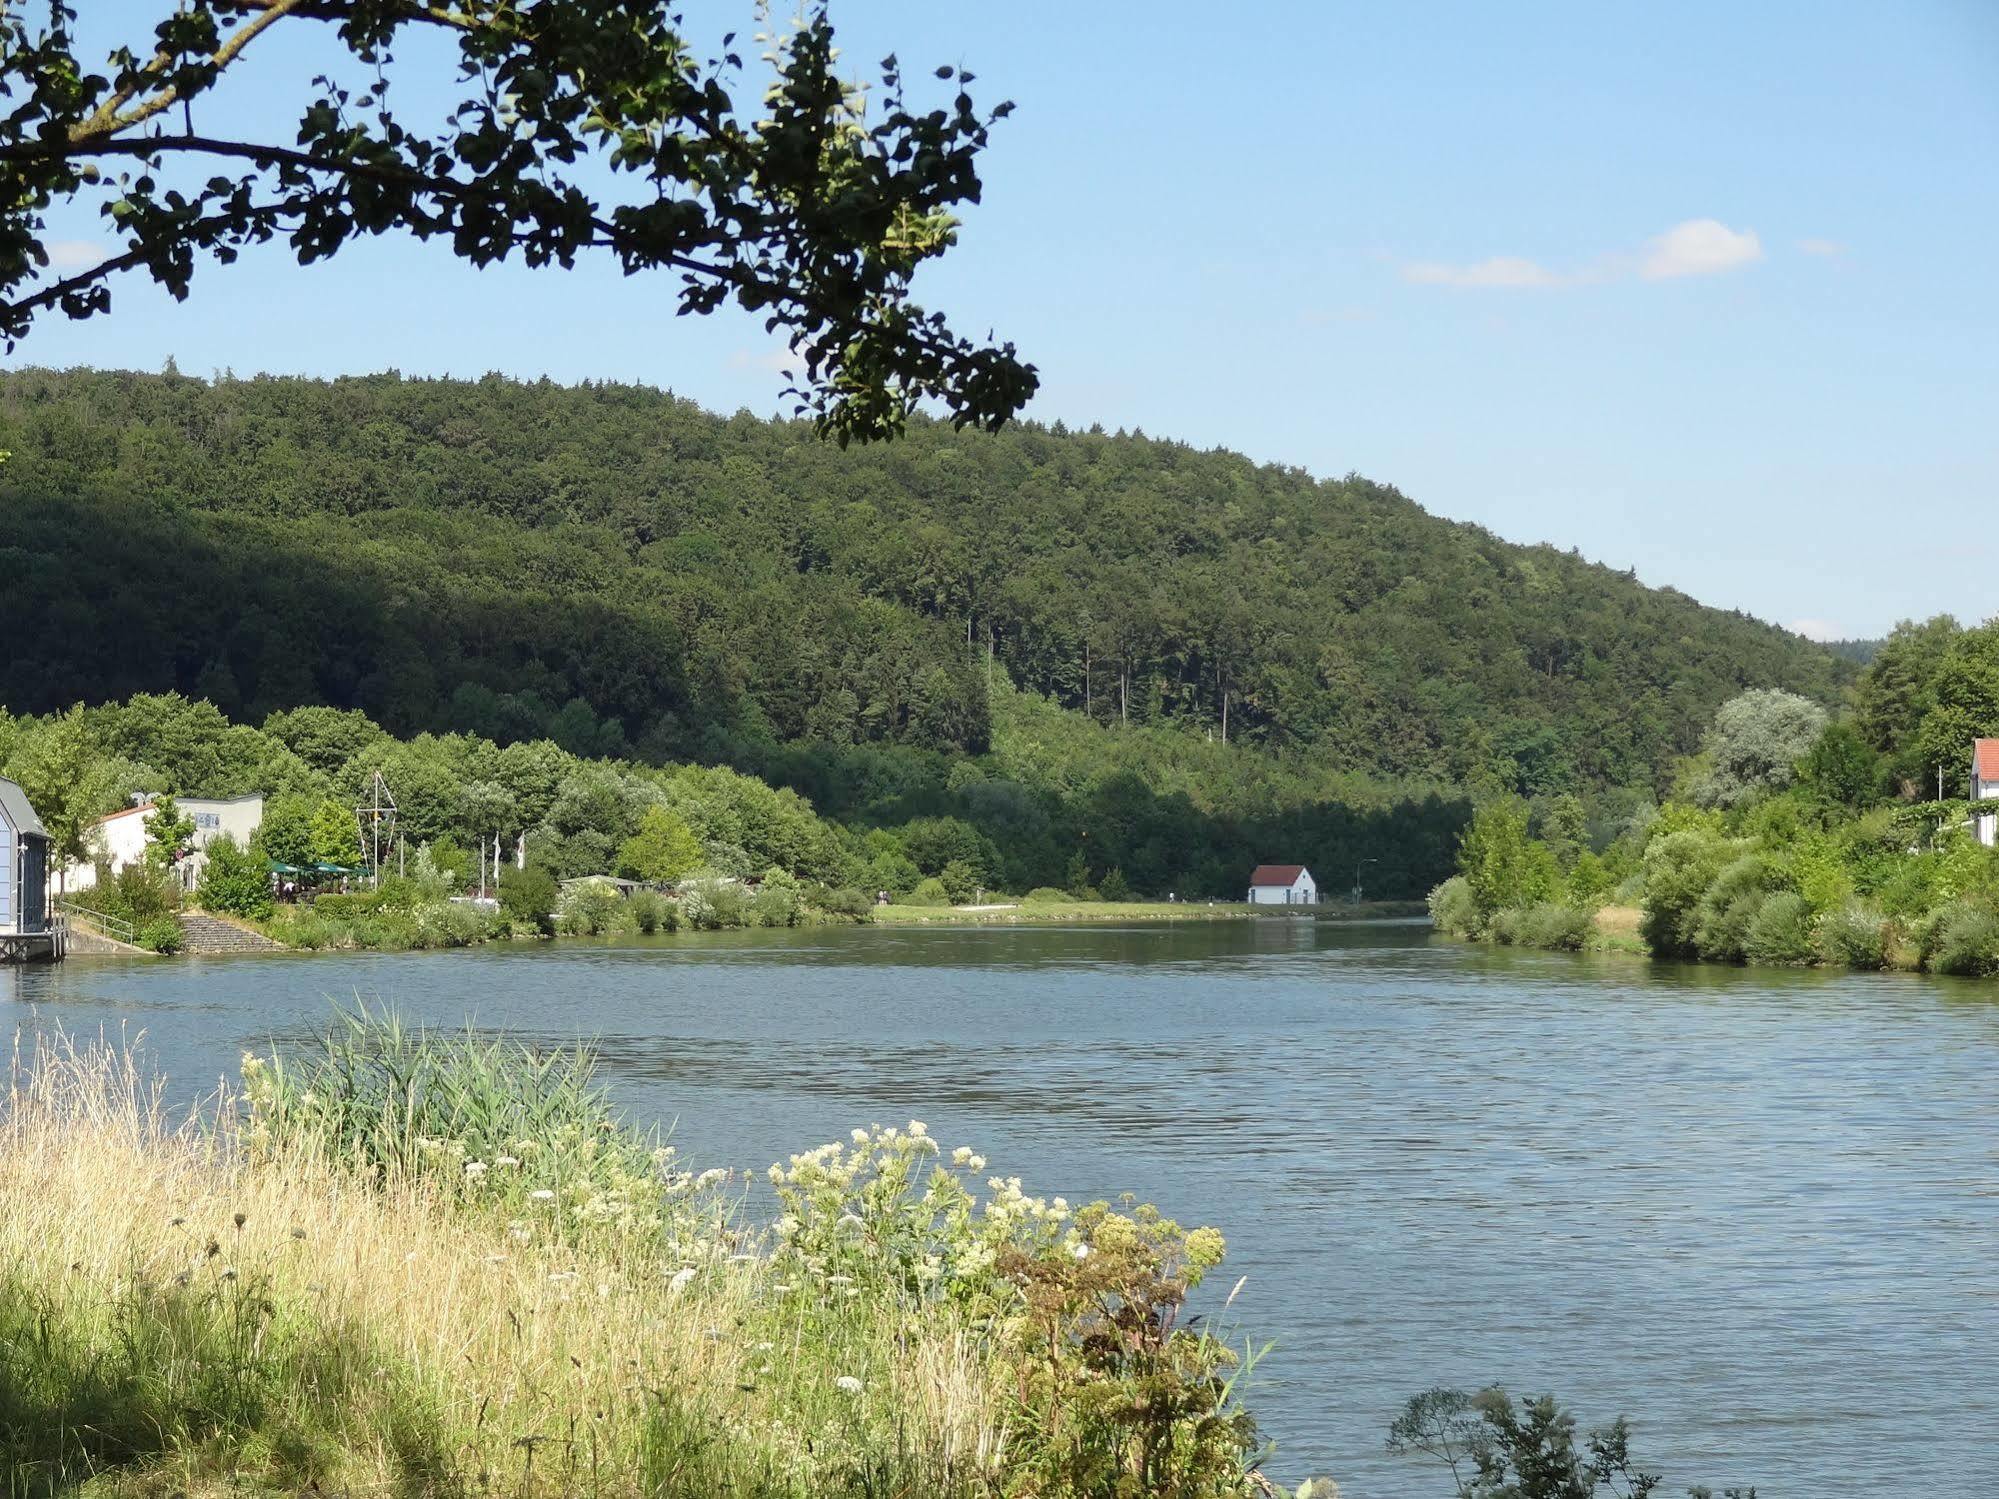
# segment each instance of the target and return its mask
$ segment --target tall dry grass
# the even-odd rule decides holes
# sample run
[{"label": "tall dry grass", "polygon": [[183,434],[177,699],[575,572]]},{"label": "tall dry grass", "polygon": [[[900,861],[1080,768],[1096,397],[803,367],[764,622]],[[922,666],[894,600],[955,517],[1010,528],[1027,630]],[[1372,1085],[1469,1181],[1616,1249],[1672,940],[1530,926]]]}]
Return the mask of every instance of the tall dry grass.
[{"label": "tall dry grass", "polygon": [[245,1152],[227,1100],[202,1123],[170,1120],[128,1052],[59,1042],[15,1059],[0,1141],[0,1460],[8,1493],[60,1492],[92,1479],[119,1492],[197,1492],[253,1482],[365,1492],[820,1495],[989,1493],[1004,1465],[1003,1418],[992,1345],[944,1313],[872,1299],[829,1306],[822,1289],[781,1282],[767,1257],[718,1242],[703,1256],[643,1254],[613,1238],[569,1240],[467,1205],[416,1177],[367,1178],[307,1147]]}]

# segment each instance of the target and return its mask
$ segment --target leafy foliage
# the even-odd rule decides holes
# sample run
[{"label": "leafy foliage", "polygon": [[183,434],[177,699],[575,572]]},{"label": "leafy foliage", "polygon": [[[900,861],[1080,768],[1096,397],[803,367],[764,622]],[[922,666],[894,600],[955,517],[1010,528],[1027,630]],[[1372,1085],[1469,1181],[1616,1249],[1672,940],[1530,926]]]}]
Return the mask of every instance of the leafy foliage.
[{"label": "leafy foliage", "polygon": [[1740,806],[1759,793],[1790,785],[1798,761],[1816,744],[1827,724],[1825,708],[1796,694],[1772,689],[1748,691],[1730,700],[1718,711],[1712,728],[1702,743],[1709,769],[1695,790],[1695,800],[1704,806]]},{"label": "leafy foliage", "polygon": [[273,912],[274,905],[266,862],[259,854],[238,844],[225,833],[211,839],[206,846],[198,890],[201,905],[208,910],[252,918],[267,917]]},{"label": "leafy foliage", "polygon": [[[1662,1480],[1637,1468],[1629,1452],[1630,1429],[1623,1417],[1578,1439],[1575,1417],[1548,1394],[1517,1405],[1504,1390],[1493,1387],[1474,1393],[1440,1387],[1412,1397],[1391,1426],[1387,1449],[1393,1454],[1427,1457],[1449,1469],[1459,1499],[1638,1499],[1655,1492]],[[1723,1499],[1755,1499],[1755,1489],[1730,1489]],[[1690,1490],[1697,1499],[1713,1499],[1709,1489]]]},{"label": "leafy foliage", "polygon": [[[896,433],[921,401],[939,400],[959,425],[999,426],[1032,396],[1037,378],[1007,347],[973,345],[910,300],[912,274],[955,242],[954,206],[980,198],[975,160],[1006,106],[981,115],[966,90],[972,75],[946,66],[936,76],[958,86],[945,109],[911,105],[897,60],[885,60],[878,108],[844,75],[823,6],[758,39],[774,75],[758,95],[740,94],[742,63],[725,37],[722,57],[702,61],[676,14],[619,0],[498,0],[460,8],[354,0],[162,3],[152,40],[113,51],[100,74],[76,51],[73,10],[62,4],[0,13],[0,73],[12,106],[0,123],[0,154],[11,190],[0,218],[0,327],[10,349],[46,309],[80,319],[109,310],[112,278],[135,268],[184,298],[199,258],[230,263],[246,248],[284,236],[302,264],[327,258],[356,238],[399,231],[440,241],[471,264],[573,265],[586,252],[607,252],[627,275],[662,271],[677,278],[681,313],[706,313],[731,300],[788,339],[801,365],[793,395],[841,443]],[[241,137],[198,133],[193,110],[225,78],[255,67],[264,32],[331,45],[294,121],[261,118]],[[124,247],[89,266],[50,276],[46,212],[93,199]],[[401,110],[393,53],[449,69],[457,104],[429,122]],[[456,45],[455,63],[427,49],[425,34]]]},{"label": "leafy foliage", "polygon": [[704,858],[701,844],[683,818],[664,806],[656,805],[647,808],[640,818],[637,831],[621,848],[618,857],[618,872],[626,877],[649,881],[671,881],[699,866]]},{"label": "leafy foliage", "polygon": [[[1138,436],[1019,426],[990,437],[917,420],[897,445],[839,452],[798,424],[718,417],[643,388],[361,378],[329,383],[24,371],[0,378],[0,426],[16,620],[47,647],[33,667],[0,662],[0,699],[30,712],[168,687],[270,730],[307,767],[329,772],[357,708],[394,733],[465,731],[503,743],[547,738],[581,755],[724,762],[800,789],[838,814],[854,789],[909,777],[902,749],[949,757],[923,777],[966,804],[984,793],[949,774],[952,760],[1004,748],[1007,688],[1072,711],[1074,726],[1037,720],[1035,785],[1073,786],[1130,768],[1150,784],[1195,779],[1212,805],[1232,778],[1253,807],[1269,771],[1235,749],[1254,743],[1323,798],[1365,805],[1371,780],[1547,796],[1635,785],[1655,795],[1724,699],[1753,684],[1830,700],[1854,669],[1795,637],[1546,548],[1524,548],[1428,515],[1393,489],[1354,477],[1335,481]],[[1118,864],[1136,889],[1169,888],[1126,851],[1096,853],[1093,874]],[[988,816],[1031,823],[1031,810],[993,805]]]}]

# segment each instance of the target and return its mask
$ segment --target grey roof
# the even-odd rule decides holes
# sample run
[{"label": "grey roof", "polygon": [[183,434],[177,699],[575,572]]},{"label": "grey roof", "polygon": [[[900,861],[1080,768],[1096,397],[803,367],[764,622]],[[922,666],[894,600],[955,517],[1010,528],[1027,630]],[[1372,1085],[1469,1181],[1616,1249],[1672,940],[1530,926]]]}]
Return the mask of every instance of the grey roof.
[{"label": "grey roof", "polygon": [[12,780],[0,777],[0,815],[21,834],[47,838],[47,833],[22,788]]}]

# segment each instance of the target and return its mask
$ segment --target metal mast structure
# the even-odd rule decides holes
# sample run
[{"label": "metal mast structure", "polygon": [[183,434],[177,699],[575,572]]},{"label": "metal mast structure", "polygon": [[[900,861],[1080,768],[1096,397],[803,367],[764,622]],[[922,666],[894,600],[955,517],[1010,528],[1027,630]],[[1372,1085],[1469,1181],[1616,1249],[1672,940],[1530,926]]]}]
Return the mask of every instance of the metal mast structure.
[{"label": "metal mast structure", "polygon": [[356,807],[357,823],[361,845],[368,852],[372,883],[379,888],[381,858],[383,849],[394,844],[396,836],[396,804],[381,773],[378,769],[372,777],[367,800]]}]

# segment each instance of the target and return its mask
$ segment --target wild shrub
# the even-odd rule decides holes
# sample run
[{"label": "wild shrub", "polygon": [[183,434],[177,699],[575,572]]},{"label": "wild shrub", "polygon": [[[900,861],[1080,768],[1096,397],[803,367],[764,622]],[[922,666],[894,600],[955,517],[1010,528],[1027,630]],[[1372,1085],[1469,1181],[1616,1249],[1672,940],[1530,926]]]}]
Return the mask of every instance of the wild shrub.
[{"label": "wild shrub", "polygon": [[1432,890],[1427,901],[1434,925],[1448,935],[1469,938],[1478,935],[1482,924],[1476,900],[1464,875],[1454,875]]},{"label": "wild shrub", "polygon": [[944,1157],[919,1120],[904,1129],[868,1130],[797,1156],[769,1173],[782,1212],[773,1264],[792,1282],[818,1277],[858,1301],[899,1303],[913,1322],[925,1306],[951,1307],[993,1330],[1017,1386],[1009,1394],[1010,1493],[1047,1495],[1138,1495],[1214,1499],[1245,1494],[1245,1466],[1257,1447],[1255,1423],[1234,1397],[1237,1357],[1226,1344],[1180,1320],[1185,1299],[1226,1252],[1222,1235],[1210,1228],[1184,1229],[1147,1205],[1121,1213],[1099,1202],[1072,1213],[1064,1200],[1029,1197],[1017,1178],[991,1177],[983,1204],[974,1187],[987,1162],[964,1147]]},{"label": "wild shrub", "polygon": [[1784,887],[1787,874],[1771,857],[1758,852],[1741,856],[1723,867],[1703,894],[1695,914],[1694,945],[1699,957],[1710,962],[1746,962],[1750,930],[1769,894]]},{"label": "wild shrub", "polygon": [[159,916],[135,928],[134,944],[160,954],[172,954],[180,951],[184,943],[184,932],[178,920],[172,916]]},{"label": "wild shrub", "polygon": [[414,915],[420,937],[417,945],[428,947],[462,947],[484,940],[494,932],[493,921],[483,913],[468,904],[445,901],[423,908]]},{"label": "wild shrub", "polygon": [[641,889],[632,893],[627,902],[628,913],[638,932],[644,935],[651,935],[657,932],[665,918],[667,903],[658,892],[650,889]]},{"label": "wild shrub", "polygon": [[1814,931],[1814,949],[1819,961],[1829,966],[1861,970],[1878,970],[1885,965],[1888,945],[1885,919],[1878,911],[1858,901],[1851,901],[1826,913],[1819,920]]},{"label": "wild shrub", "polygon": [[1511,913],[1514,917],[1512,940],[1517,945],[1550,950],[1579,951],[1586,946],[1594,928],[1591,913],[1563,903],[1545,902],[1520,912]]},{"label": "wild shrub", "polygon": [[1133,892],[1121,868],[1115,866],[1108,870],[1099,884],[1099,895],[1105,902],[1123,902],[1132,899]]},{"label": "wild shrub", "polygon": [[558,888],[554,877],[539,864],[531,863],[520,869],[508,864],[502,868],[498,881],[499,899],[502,911],[513,922],[546,934],[553,931],[553,919],[558,897]]},{"label": "wild shrub", "polygon": [[1075,902],[1077,898],[1065,890],[1054,887],[1044,886],[1031,889],[1021,898],[1024,904],[1067,904]]},{"label": "wild shrub", "polygon": [[1748,962],[1761,964],[1804,964],[1813,960],[1814,950],[1811,908],[1805,897],[1792,891],[1776,891],[1765,896],[1749,926],[1744,942],[1744,952]]},{"label": "wild shrub", "polygon": [[353,945],[364,950],[401,951],[419,947],[421,939],[421,927],[408,912],[385,912],[372,916],[357,918],[349,925]]},{"label": "wild shrub", "polygon": [[786,871],[774,867],[766,871],[756,893],[749,901],[748,916],[759,927],[788,927],[796,924],[802,911],[801,887],[798,881]]},{"label": "wild shrub", "polygon": [[1696,934],[1702,902],[1728,855],[1726,842],[1704,829],[1684,828],[1653,838],[1642,859],[1643,880],[1641,933],[1655,955],[1663,957],[1690,957],[1697,954]]},{"label": "wild shrub", "polygon": [[1924,947],[1925,966],[1934,972],[1962,976],[1985,976],[1999,973],[1999,916],[1986,907],[1960,902],[1939,912],[1931,924]]},{"label": "wild shrub", "polygon": [[274,938],[290,947],[306,950],[319,950],[345,945],[350,937],[344,923],[329,919],[312,907],[293,906],[280,908],[265,926]]},{"label": "wild shrub", "polygon": [[587,936],[608,934],[618,923],[623,913],[623,898],[615,887],[589,880],[581,880],[562,886],[555,906],[555,929],[562,934]]},{"label": "wild shrub", "polygon": [[826,916],[858,921],[867,918],[874,902],[867,892],[854,886],[833,886],[814,884],[806,888],[804,898],[810,908]]},{"label": "wild shrub", "polygon": [[197,897],[206,910],[249,918],[269,917],[274,905],[268,863],[261,855],[236,843],[234,839],[223,833],[206,844]]},{"label": "wild shrub", "polygon": [[376,893],[367,891],[350,893],[326,893],[313,897],[311,908],[325,918],[333,920],[347,920],[376,913],[385,908],[384,903]]},{"label": "wild shrub", "polygon": [[166,869],[145,861],[133,862],[113,876],[106,861],[97,864],[97,880],[93,890],[85,894],[82,903],[138,928],[149,926],[172,915],[180,907],[180,889]]},{"label": "wild shrub", "polygon": [[922,907],[942,907],[951,904],[949,893],[941,881],[934,877],[923,880],[895,903],[900,905]]},{"label": "wild shrub", "polygon": [[[1392,1424],[1387,1444],[1390,1454],[1424,1458],[1448,1468],[1463,1499],[1589,1499],[1593,1495],[1640,1496],[1654,1493],[1662,1480],[1637,1469],[1629,1453],[1630,1429],[1623,1417],[1578,1439],[1576,1420],[1549,1394],[1518,1405],[1502,1390],[1494,1386],[1476,1393],[1438,1387],[1411,1398]],[[1721,1499],[1756,1499],[1756,1490],[1730,1488]],[[1691,1499],[1715,1499],[1708,1487],[1690,1489]]]}]

